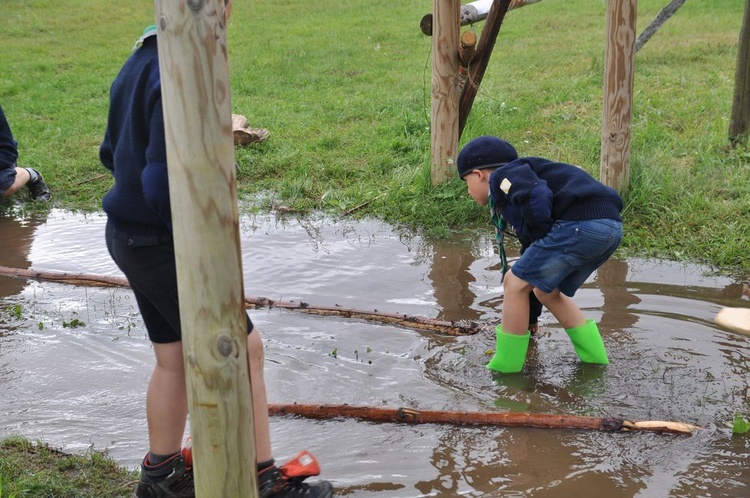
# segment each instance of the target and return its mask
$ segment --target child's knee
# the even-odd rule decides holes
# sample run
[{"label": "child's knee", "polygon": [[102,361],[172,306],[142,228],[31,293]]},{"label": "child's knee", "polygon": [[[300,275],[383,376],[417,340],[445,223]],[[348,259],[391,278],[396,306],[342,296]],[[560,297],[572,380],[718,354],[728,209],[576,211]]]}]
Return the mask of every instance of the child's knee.
[{"label": "child's knee", "polygon": [[248,360],[251,365],[256,364],[256,363],[262,365],[264,357],[264,351],[261,337],[257,329],[254,329],[247,337]]}]

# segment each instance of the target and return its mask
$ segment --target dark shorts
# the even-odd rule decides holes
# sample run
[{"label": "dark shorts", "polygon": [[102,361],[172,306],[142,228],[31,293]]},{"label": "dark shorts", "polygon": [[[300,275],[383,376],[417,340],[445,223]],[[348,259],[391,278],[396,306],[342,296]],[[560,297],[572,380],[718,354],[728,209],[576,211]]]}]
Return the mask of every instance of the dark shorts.
[{"label": "dark shorts", "polygon": [[0,170],[0,195],[4,194],[12,186],[15,181],[16,177],[15,165],[12,167]]},{"label": "dark shorts", "polygon": [[[107,223],[105,233],[107,247],[112,258],[125,275],[135,295],[136,300],[150,339],[153,343],[173,343],[181,340],[181,331],[174,247],[171,237],[145,236],[133,236],[117,231],[111,223]],[[247,334],[253,330],[253,324],[247,315]]]},{"label": "dark shorts", "polygon": [[532,243],[510,270],[518,277],[546,293],[550,293],[557,289],[571,298],[589,276],[613,254],[622,240],[622,223],[616,220],[604,219],[579,221],[557,221],[545,237]]}]

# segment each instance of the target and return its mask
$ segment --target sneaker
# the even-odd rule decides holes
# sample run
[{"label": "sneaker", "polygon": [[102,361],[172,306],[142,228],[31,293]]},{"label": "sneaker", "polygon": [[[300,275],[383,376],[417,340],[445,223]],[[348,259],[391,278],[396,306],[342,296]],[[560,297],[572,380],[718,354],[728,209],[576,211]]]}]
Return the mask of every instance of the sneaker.
[{"label": "sneaker", "polygon": [[141,468],[139,484],[135,494],[135,498],[195,498],[195,493],[192,466],[192,457],[190,449],[183,449],[181,453],[160,464],[152,466],[148,464],[148,454],[144,459]]},{"label": "sneaker", "polygon": [[328,481],[319,481],[312,483],[303,482],[306,478],[321,473],[317,460],[308,451],[301,451],[296,458],[281,467],[273,466],[259,473],[258,480],[260,498],[329,498],[333,496],[333,487]]},{"label": "sneaker", "polygon": [[36,180],[30,181],[27,185],[31,199],[37,201],[41,201],[45,202],[50,200],[51,196],[51,192],[48,186],[44,180],[42,176],[38,171],[34,170],[36,172],[37,176]]}]

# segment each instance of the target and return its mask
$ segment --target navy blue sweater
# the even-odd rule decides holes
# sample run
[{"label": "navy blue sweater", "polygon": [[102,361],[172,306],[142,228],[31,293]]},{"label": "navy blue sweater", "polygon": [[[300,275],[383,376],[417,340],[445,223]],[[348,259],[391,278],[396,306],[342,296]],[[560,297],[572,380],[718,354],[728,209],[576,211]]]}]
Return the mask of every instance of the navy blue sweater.
[{"label": "navy blue sweater", "polygon": [[17,143],[14,139],[11,130],[1,106],[0,107],[0,170],[8,169],[14,167],[18,156],[17,147]]},{"label": "navy blue sweater", "polygon": [[171,218],[167,171],[166,148],[156,36],[150,36],[131,54],[110,88],[110,106],[105,137],[100,147],[100,159],[103,165],[113,173],[114,185],[103,198],[102,205],[110,223],[121,231],[134,235],[171,235]]},{"label": "navy blue sweater", "polygon": [[576,166],[535,157],[522,157],[494,170],[490,177],[490,194],[495,207],[514,230],[522,244],[526,246],[545,236],[556,220],[566,220],[570,221],[600,219],[611,219],[621,221],[620,213],[623,208],[622,200],[616,191],[596,180],[584,170]]}]

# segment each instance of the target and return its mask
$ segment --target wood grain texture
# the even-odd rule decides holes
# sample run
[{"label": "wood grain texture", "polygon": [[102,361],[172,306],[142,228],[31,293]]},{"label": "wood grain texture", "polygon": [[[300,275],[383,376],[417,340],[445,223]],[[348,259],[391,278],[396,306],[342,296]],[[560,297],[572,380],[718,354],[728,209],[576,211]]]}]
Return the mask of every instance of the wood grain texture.
[{"label": "wood grain texture", "polygon": [[632,121],[632,98],[633,94],[636,12],[637,0],[607,0],[607,18],[604,81],[604,94],[602,128],[600,178],[602,182],[621,192],[627,191],[629,180],[631,133]]},{"label": "wood grain texture", "polygon": [[195,478],[197,496],[253,496],[257,494],[256,473],[246,471],[255,468],[255,450],[252,421],[252,407],[248,369],[238,212],[236,190],[224,0],[155,0],[155,11],[169,172],[169,180],[186,376],[193,448],[196,463]]}]

